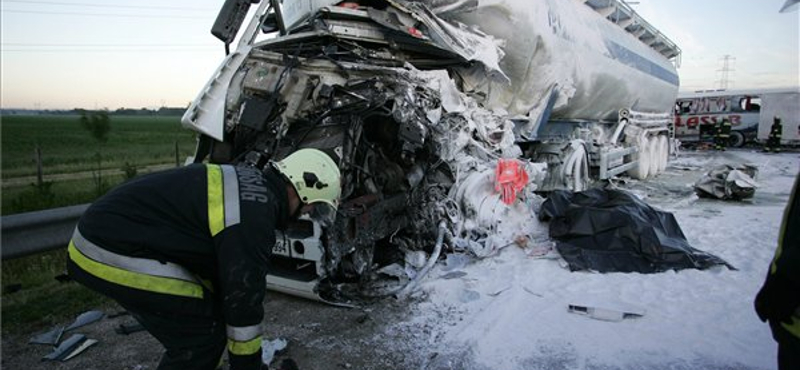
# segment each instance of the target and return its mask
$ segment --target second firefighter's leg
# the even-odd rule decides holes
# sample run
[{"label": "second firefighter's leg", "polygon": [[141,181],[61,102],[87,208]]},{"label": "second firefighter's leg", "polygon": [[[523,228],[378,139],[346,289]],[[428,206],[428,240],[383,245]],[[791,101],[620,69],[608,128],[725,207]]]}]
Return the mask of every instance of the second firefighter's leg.
[{"label": "second firefighter's leg", "polygon": [[765,146],[765,151],[769,152],[776,149],[775,142],[775,138],[772,136],[770,136],[767,141],[766,148]]},{"label": "second firefighter's leg", "polygon": [[800,339],[784,329],[781,325],[770,322],[770,326],[772,331],[773,337],[778,343],[778,370],[800,369]]},{"label": "second firefighter's leg", "polygon": [[158,366],[158,370],[201,369],[213,370],[219,366],[227,341],[224,323],[210,316],[197,316],[182,314],[175,312],[155,312],[148,308],[144,308],[129,304],[121,304],[165,347],[166,351],[163,355]]}]

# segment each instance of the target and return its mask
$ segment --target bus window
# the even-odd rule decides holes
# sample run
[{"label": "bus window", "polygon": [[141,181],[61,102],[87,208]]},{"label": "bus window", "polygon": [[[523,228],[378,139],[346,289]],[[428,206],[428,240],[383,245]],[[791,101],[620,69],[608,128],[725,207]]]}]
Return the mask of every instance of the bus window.
[{"label": "bus window", "polygon": [[684,100],[686,101],[681,101],[677,102],[676,107],[676,113],[679,114],[687,114],[691,112],[692,112],[692,101],[688,100]]},{"label": "bus window", "polygon": [[749,96],[745,96],[740,99],[740,103],[737,111],[744,112],[759,112],[761,105],[761,100],[759,97]]},{"label": "bus window", "polygon": [[727,97],[718,97],[710,99],[709,106],[709,113],[726,113],[730,111],[729,101]]},{"label": "bus window", "polygon": [[729,98],[727,97],[703,97],[694,99],[693,103],[689,103],[688,110],[686,106],[683,106],[685,113],[698,114],[715,114],[726,113],[731,110]]}]

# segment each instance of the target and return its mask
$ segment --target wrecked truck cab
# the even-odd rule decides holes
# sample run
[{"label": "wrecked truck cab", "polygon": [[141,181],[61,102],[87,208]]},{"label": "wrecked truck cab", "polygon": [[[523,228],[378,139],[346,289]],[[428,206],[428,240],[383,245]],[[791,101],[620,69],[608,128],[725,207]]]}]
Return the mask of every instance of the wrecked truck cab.
[{"label": "wrecked truck cab", "polygon": [[[284,233],[279,233],[267,280],[270,288],[297,295],[335,302],[345,301],[342,291],[357,292],[361,289],[342,286],[349,285],[362,286],[377,268],[404,260],[406,252],[433,251],[433,241],[442,234],[437,226],[443,220],[451,230],[460,210],[447,196],[456,180],[455,169],[441,155],[462,156],[452,145],[469,145],[476,127],[471,118],[455,111],[467,107],[444,67],[468,62],[462,48],[431,40],[431,32],[424,33],[402,24],[428,22],[430,30],[438,25],[432,14],[388,6],[384,8],[353,9],[342,7],[324,8],[302,22],[288,21],[292,29],[282,36],[253,43],[261,21],[249,24],[247,42],[240,42],[184,116],[183,122],[202,133],[194,161],[209,160],[215,163],[245,163],[260,168],[301,148],[316,148],[329,154],[338,163],[342,176],[342,200],[335,223],[327,229],[308,220],[298,220]],[[495,130],[487,134],[486,153],[491,153],[506,134],[505,146],[514,146],[509,130]],[[268,4],[260,4],[255,19],[267,19]],[[452,39],[474,37],[465,32],[447,35]],[[452,141],[448,139],[461,131],[464,138]],[[391,28],[390,36],[384,36],[385,28]]]},{"label": "wrecked truck cab", "polygon": [[[482,2],[377,0],[354,2],[312,0],[286,2],[262,0],[243,32],[238,31],[252,3],[248,0],[228,0],[211,32],[225,43],[228,55],[181,119],[186,126],[201,133],[194,161],[208,160],[215,163],[243,163],[260,168],[301,148],[316,148],[329,154],[339,166],[342,176],[342,199],[334,225],[324,228],[305,219],[280,236],[267,280],[269,288],[331,302],[345,302],[354,295],[369,296],[398,292],[397,288],[375,283],[380,268],[403,263],[408,275],[400,283],[413,282],[429,263],[415,264],[407,262],[422,254],[435,262],[443,238],[449,246],[482,258],[533,233],[532,203],[539,197],[533,191],[564,187],[579,191],[589,185],[591,174],[603,179],[627,171],[652,166],[643,159],[667,156],[659,137],[666,134],[665,117],[659,113],[641,114],[627,110],[609,111],[606,107],[655,106],[676,87],[670,83],[633,101],[628,94],[603,103],[603,109],[584,117],[591,107],[570,105],[569,91],[580,105],[595,91],[576,89],[580,81],[573,86],[535,84],[548,69],[540,67],[510,76],[505,74],[504,53],[521,51],[501,48],[504,41],[455,20],[458,15],[481,9]],[[597,16],[591,2],[565,9],[548,1],[536,4],[537,11],[581,12],[582,17]],[[527,106],[526,112],[504,103],[520,85],[526,89],[517,94]],[[509,182],[497,181],[504,165],[518,172]],[[540,45],[551,51],[580,46],[558,42]],[[638,144],[652,142],[662,150],[640,150]],[[531,4],[516,0],[505,5],[525,8]],[[551,31],[537,23],[532,34]],[[636,74],[638,85],[648,77]],[[264,39],[263,30],[275,32]],[[500,6],[489,0],[488,7]],[[663,109],[671,112],[672,102]],[[551,70],[571,74],[575,71]]]}]

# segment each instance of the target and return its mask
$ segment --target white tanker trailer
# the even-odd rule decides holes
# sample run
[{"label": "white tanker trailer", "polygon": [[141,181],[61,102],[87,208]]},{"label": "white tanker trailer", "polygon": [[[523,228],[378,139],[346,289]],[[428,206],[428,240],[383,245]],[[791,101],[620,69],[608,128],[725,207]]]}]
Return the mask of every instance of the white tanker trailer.
[{"label": "white tanker trailer", "polygon": [[[227,57],[184,115],[182,123],[200,133],[194,162],[245,163],[258,167],[306,146],[324,150],[338,161],[343,177],[342,202],[335,225],[326,229],[302,219],[283,234],[275,248],[268,284],[275,289],[328,301],[341,301],[340,294],[369,292],[377,272],[398,262],[426,272],[438,257],[445,237],[452,248],[466,249],[479,256],[489,254],[519,238],[526,222],[532,212],[524,194],[563,188],[578,190],[625,172],[641,180],[664,170],[669,151],[668,128],[679,84],[675,68],[681,50],[619,0],[442,0],[420,1],[388,0],[337,1],[329,0],[265,1],[253,12],[250,0],[227,0],[211,32],[225,42]],[[510,183],[500,179],[503,167],[513,168]],[[249,10],[253,15],[244,32],[238,32]]]},{"label": "white tanker trailer", "polygon": [[[447,10],[447,18],[478,27],[481,31],[505,41],[500,68],[511,79],[510,83],[490,79],[481,72],[464,74],[465,85],[472,89],[480,89],[488,97],[484,103],[488,107],[505,109],[510,115],[525,118],[517,131],[524,140],[557,145],[533,145],[534,159],[548,159],[552,170],[544,189],[562,188],[583,189],[588,179],[583,175],[592,170],[593,178],[606,179],[627,169],[634,178],[643,179],[664,171],[669,152],[668,123],[678,92],[679,79],[676,69],[680,56],[680,49],[626,5],[622,0],[482,0],[478,1],[444,0],[433,3]],[[561,162],[576,163],[576,168],[558,172],[554,166]],[[567,138],[583,140],[581,145],[562,146]],[[620,142],[622,131],[630,123],[624,142]],[[571,156],[578,156],[575,161],[563,160]],[[553,151],[562,153],[557,158],[552,155]],[[576,128],[590,131],[582,134]]]}]

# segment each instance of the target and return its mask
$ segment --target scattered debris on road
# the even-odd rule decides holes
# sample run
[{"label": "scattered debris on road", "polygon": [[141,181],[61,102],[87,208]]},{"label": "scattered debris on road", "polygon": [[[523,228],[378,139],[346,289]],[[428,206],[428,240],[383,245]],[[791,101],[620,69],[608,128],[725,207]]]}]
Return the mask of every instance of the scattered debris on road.
[{"label": "scattered debris on road", "polygon": [[724,200],[742,200],[752,198],[758,185],[755,180],[758,170],[755,166],[744,164],[739,166],[721,165],[716,167],[704,174],[702,178],[695,183],[694,188],[698,196],[702,198],[714,198]]},{"label": "scattered debris on road", "polygon": [[97,343],[97,340],[87,338],[84,334],[73,334],[72,336],[63,342],[51,353],[43,357],[43,360],[58,361],[66,361],[78,355],[91,346]]}]

